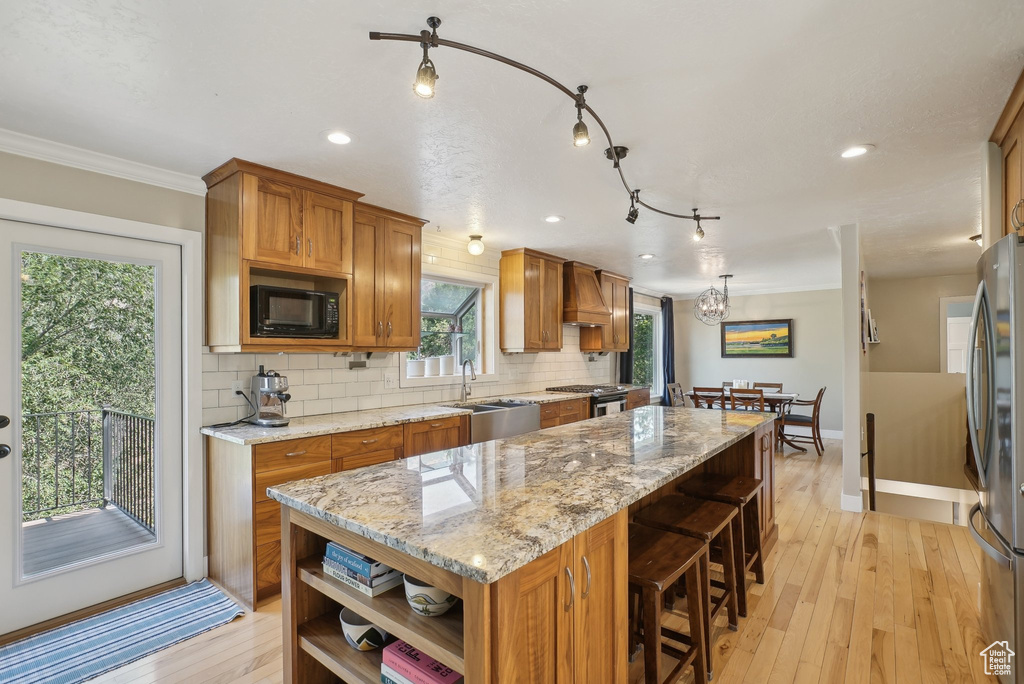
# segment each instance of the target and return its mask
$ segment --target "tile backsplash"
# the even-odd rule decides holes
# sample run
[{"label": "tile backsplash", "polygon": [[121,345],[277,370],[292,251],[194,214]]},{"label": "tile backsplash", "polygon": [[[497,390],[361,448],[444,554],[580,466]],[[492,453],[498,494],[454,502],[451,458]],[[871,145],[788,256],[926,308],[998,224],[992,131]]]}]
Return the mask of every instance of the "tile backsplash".
[{"label": "tile backsplash", "polygon": [[[250,413],[244,399],[234,394],[232,384],[240,380],[247,392],[249,380],[261,364],[288,377],[292,398],[286,408],[290,417],[385,407],[458,400],[461,390],[459,385],[390,389],[385,389],[385,373],[398,376],[401,353],[375,354],[367,361],[367,368],[349,369],[349,362],[366,355],[337,356],[330,354],[205,354],[203,358],[203,424],[207,425],[241,419]],[[496,354],[496,381],[471,383],[474,398],[534,391],[557,385],[610,383],[616,379],[617,354],[597,356],[595,362],[579,351],[579,329],[571,326],[564,326],[562,351],[533,354]],[[454,241],[434,241],[424,233],[423,252],[424,267],[435,265],[465,271],[468,278],[480,273],[498,275],[498,255],[489,253],[478,257],[470,255]]]}]

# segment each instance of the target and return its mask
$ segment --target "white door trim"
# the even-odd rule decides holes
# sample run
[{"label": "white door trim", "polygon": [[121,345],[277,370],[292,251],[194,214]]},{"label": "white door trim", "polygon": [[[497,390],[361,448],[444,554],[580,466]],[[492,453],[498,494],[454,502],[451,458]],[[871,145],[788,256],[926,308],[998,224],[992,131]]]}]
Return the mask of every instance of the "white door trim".
[{"label": "white door trim", "polygon": [[203,234],[199,232],[0,198],[0,219],[161,242],[180,246],[182,270],[182,381],[183,509],[183,570],[187,582],[205,577],[204,534],[205,471],[200,431],[202,418],[202,380],[201,376],[203,324]]},{"label": "white door trim", "polygon": [[940,364],[940,373],[947,373],[948,354],[947,341],[947,335],[948,305],[956,303],[974,303],[974,295],[969,296],[957,296],[943,297],[939,298],[940,316],[939,326]]}]

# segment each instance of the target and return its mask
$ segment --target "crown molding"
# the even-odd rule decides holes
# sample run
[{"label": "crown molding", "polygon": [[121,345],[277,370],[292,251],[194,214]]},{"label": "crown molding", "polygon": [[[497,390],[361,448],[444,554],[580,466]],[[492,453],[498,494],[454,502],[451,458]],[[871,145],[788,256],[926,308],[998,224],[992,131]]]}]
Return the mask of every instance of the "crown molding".
[{"label": "crown molding", "polygon": [[186,193],[204,196],[207,189],[201,178],[140,163],[0,128],[0,151],[39,160],[58,164]]},{"label": "crown molding", "polygon": [[[795,286],[746,290],[737,291],[735,287],[730,289],[730,297],[739,297],[763,295],[838,290],[842,289],[841,284],[812,284],[803,286]],[[683,293],[674,296],[678,300],[692,300],[699,296],[699,293]]]}]

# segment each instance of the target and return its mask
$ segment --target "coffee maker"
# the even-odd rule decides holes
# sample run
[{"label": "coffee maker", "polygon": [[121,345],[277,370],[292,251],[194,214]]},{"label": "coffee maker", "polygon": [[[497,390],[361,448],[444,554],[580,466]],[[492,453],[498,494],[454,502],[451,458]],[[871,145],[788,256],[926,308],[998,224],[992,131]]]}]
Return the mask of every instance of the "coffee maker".
[{"label": "coffee maker", "polygon": [[288,425],[289,421],[285,414],[285,403],[292,397],[287,392],[289,386],[287,378],[274,371],[265,371],[264,366],[260,364],[258,374],[252,377],[250,389],[250,399],[254,413],[248,421],[256,425],[267,427],[280,427]]}]

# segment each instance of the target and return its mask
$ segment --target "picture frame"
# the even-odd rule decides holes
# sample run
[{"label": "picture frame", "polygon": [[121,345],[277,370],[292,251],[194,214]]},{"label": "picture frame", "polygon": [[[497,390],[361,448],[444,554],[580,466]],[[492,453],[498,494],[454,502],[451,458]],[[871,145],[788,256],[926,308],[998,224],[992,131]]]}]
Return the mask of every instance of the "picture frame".
[{"label": "picture frame", "polygon": [[726,321],[721,323],[721,358],[794,358],[793,319],[764,319],[766,320]]}]

